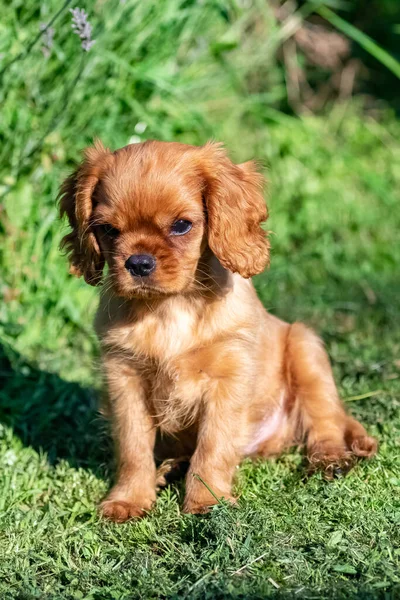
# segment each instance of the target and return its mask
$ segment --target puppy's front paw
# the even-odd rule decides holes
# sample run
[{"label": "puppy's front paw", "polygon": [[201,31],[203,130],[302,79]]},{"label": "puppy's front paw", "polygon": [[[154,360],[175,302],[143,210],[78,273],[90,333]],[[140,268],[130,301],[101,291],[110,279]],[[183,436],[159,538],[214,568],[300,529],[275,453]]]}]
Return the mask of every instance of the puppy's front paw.
[{"label": "puppy's front paw", "polygon": [[183,507],[182,512],[186,514],[205,514],[209,512],[212,506],[216,504],[216,502],[212,503],[204,504],[193,502],[185,502],[184,506]]},{"label": "puppy's front paw", "polygon": [[307,456],[310,467],[310,473],[320,469],[327,479],[332,479],[336,476],[342,475],[348,472],[352,467],[354,465],[355,459],[354,455],[344,446],[336,445],[327,441],[325,442],[320,442],[308,448]]},{"label": "puppy's front paw", "polygon": [[[106,500],[101,503],[100,508],[101,515],[105,518],[118,523],[121,523],[134,518],[138,518],[142,517],[146,514],[147,510],[146,508],[142,507],[137,504],[130,501],[120,500]],[[149,509],[152,506],[148,506]]]},{"label": "puppy's front paw", "polygon": [[[205,514],[209,512],[214,505],[218,504],[218,502],[215,498],[211,497],[208,501],[202,500],[198,501],[189,499],[185,500],[183,508],[183,513],[190,514]],[[232,495],[227,497],[223,497],[223,499],[234,505],[238,502]]]}]

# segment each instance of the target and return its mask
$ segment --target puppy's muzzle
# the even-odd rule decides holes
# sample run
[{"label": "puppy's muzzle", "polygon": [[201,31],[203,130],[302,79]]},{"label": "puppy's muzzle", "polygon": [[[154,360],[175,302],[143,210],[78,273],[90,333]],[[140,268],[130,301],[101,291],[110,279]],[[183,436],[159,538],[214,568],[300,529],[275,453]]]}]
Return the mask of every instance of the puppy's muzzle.
[{"label": "puppy's muzzle", "polygon": [[125,268],[129,271],[131,275],[139,277],[146,277],[150,275],[155,269],[156,265],[156,259],[152,255],[144,254],[136,254],[131,256],[126,260],[125,264]]}]

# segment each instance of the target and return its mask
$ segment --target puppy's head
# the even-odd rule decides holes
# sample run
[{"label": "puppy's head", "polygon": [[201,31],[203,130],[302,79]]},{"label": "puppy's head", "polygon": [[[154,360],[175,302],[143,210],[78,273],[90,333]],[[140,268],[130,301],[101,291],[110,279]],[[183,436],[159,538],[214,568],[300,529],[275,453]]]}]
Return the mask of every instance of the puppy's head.
[{"label": "puppy's head", "polygon": [[83,277],[90,285],[97,285],[101,281],[104,265],[108,264],[110,277],[115,293],[124,297],[144,297],[188,291],[195,285],[198,262],[208,246],[224,267],[247,278],[262,271],[268,262],[268,242],[260,224],[267,219],[267,210],[262,194],[262,178],[252,163],[236,165],[231,162],[220,145],[212,143],[197,147],[174,143],[149,141],[142,144],[133,144],[112,153],[98,142],[86,150],[84,162],[64,183],[61,189],[60,210],[62,215],[67,214],[72,231],[62,239],[62,246],[68,251],[72,273]]}]

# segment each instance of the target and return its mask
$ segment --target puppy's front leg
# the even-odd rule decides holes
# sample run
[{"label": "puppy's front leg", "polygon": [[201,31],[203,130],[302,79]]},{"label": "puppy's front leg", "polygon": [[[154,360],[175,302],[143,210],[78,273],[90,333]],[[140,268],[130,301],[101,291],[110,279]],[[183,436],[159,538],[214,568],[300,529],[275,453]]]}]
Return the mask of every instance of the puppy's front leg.
[{"label": "puppy's front leg", "polygon": [[205,402],[203,414],[201,418],[198,432],[197,447],[192,457],[186,481],[186,492],[183,510],[187,513],[201,513],[206,512],[210,506],[217,503],[221,497],[234,502],[231,490],[234,472],[242,456],[242,451],[246,434],[245,409],[245,399],[244,390],[238,389],[226,389],[227,385],[219,385]]},{"label": "puppy's front leg", "polygon": [[132,367],[122,363],[116,359],[106,358],[105,365],[107,374],[109,398],[109,409],[111,414],[113,435],[116,447],[118,465],[116,483],[100,507],[103,516],[118,522],[122,522],[134,517],[141,516],[150,509],[156,498],[156,472],[154,459],[155,427],[146,405],[145,398],[145,391],[142,380]]}]

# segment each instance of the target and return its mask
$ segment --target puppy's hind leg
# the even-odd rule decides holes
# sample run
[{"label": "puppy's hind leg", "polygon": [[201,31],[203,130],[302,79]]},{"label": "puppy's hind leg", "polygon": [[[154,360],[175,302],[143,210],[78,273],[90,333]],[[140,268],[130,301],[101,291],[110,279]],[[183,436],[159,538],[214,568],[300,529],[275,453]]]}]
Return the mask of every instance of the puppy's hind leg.
[{"label": "puppy's hind leg", "polygon": [[307,441],[307,454],[311,467],[323,469],[328,477],[333,475],[337,470],[345,471],[352,467],[356,457],[371,457],[376,451],[377,445],[375,440],[368,435],[360,423],[347,415],[339,398],[328,357],[323,347],[322,341],[308,327],[296,322],[290,328],[287,341],[287,376],[292,393],[296,396],[302,433]]}]

